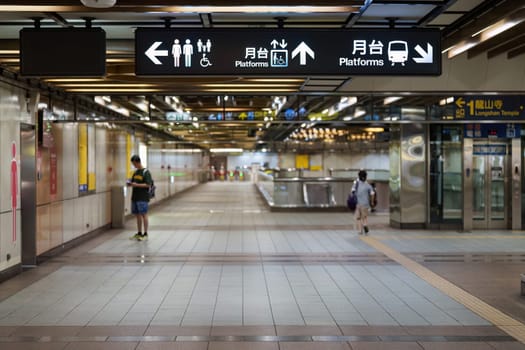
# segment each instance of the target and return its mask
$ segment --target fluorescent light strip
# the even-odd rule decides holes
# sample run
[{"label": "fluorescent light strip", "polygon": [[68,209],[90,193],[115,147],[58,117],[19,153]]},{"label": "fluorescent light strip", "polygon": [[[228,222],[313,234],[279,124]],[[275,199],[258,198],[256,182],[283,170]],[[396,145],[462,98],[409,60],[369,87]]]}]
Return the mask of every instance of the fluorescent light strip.
[{"label": "fluorescent light strip", "polygon": [[291,82],[289,83],[295,82],[300,83],[304,82],[304,79],[291,79],[271,78],[255,78],[251,79],[251,78],[246,79],[245,77],[244,81],[257,82]]},{"label": "fluorescent light strip", "polygon": [[451,48],[448,52],[448,57],[449,59],[454,57],[464,52],[477,45],[479,43],[474,42],[470,42],[464,41]]},{"label": "fluorescent light strip", "polygon": [[83,9],[85,10],[86,8],[82,6],[45,6],[23,5],[0,5],[0,12],[66,12],[74,7],[74,8]]},{"label": "fluorescent light strip", "polygon": [[[148,9],[152,10],[146,13],[155,14],[165,14],[170,12],[179,13],[342,13],[355,12],[359,11],[359,6],[155,6],[116,6],[112,10],[122,12]],[[82,12],[86,10],[86,7],[80,6],[70,6],[50,5],[46,6],[24,5],[0,5],[0,12]]]},{"label": "fluorescent light strip", "polygon": [[392,97],[388,97],[384,99],[384,105],[387,105],[395,102],[403,98],[404,97],[394,96],[390,96]]},{"label": "fluorescent light strip", "polygon": [[246,87],[247,88],[251,87],[262,88],[269,88],[273,86],[274,86],[278,88],[295,87],[299,87],[299,84],[280,84],[276,85],[268,84],[260,85],[262,84],[201,84],[200,86],[204,87],[215,88],[242,88]]},{"label": "fluorescent light strip", "polygon": [[45,79],[45,81],[50,82],[101,82],[105,81],[104,79],[96,78],[54,78],[50,79]]},{"label": "fluorescent light strip", "polygon": [[202,153],[202,150],[200,149],[162,149],[161,152],[164,153]]},{"label": "fluorescent light strip", "polygon": [[94,88],[96,89],[82,88],[75,88],[73,89],[67,89],[67,91],[72,92],[76,92],[97,93],[107,93],[112,92],[110,93],[127,92],[141,93],[146,92],[161,92],[165,90],[157,89],[121,89],[117,88],[113,89],[114,88],[106,89],[100,89]]},{"label": "fluorescent light strip", "polygon": [[208,92],[271,92],[269,93],[276,92],[295,92],[298,90],[296,89],[281,89],[277,88],[257,89],[258,88],[252,89],[231,89],[226,88],[222,89],[206,89],[203,91]]},{"label": "fluorescent light strip", "polygon": [[240,148],[212,148],[211,147],[210,152],[215,153],[242,153],[244,149]]},{"label": "fluorescent light strip", "polygon": [[[336,13],[341,12],[345,13],[350,12],[355,12],[359,10],[359,7],[349,6],[169,6],[171,7],[162,8],[162,12],[205,13]],[[149,13],[159,13],[154,11]]]},{"label": "fluorescent light strip", "polygon": [[135,62],[135,59],[133,58],[106,58],[106,62],[109,63],[131,63]]},{"label": "fluorescent light strip", "polygon": [[153,88],[157,85],[151,84],[106,84],[100,83],[102,84],[56,84],[61,87],[66,88],[82,88],[80,87],[93,88],[102,87],[102,88],[106,87],[111,88],[129,88],[133,87],[140,88]]},{"label": "fluorescent light strip", "polygon": [[513,27],[522,22],[523,21],[501,21],[496,24],[492,26],[488,29],[482,32],[480,36],[482,42],[487,40]]},{"label": "fluorescent light strip", "polygon": [[525,21],[525,8],[521,8],[521,9],[501,20],[488,26],[481,30],[473,34],[471,39],[462,41],[455,45],[451,48],[443,51],[443,53],[448,50],[448,59],[452,58],[488,40]]}]

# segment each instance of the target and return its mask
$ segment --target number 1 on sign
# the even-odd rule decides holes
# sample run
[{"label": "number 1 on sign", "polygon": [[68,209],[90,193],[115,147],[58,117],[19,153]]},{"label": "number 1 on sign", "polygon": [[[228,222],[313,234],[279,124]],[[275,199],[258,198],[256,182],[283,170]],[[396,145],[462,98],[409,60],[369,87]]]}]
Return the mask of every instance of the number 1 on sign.
[{"label": "number 1 on sign", "polygon": [[475,106],[474,104],[474,100],[470,100],[467,104],[469,106],[470,110],[470,115],[473,116],[474,116],[475,111],[474,106]]}]

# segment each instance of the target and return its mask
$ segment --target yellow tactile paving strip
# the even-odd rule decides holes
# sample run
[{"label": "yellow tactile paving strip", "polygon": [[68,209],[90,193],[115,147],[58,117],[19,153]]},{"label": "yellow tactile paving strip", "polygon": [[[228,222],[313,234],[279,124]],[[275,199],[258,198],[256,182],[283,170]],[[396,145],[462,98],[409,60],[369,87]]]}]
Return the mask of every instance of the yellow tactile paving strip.
[{"label": "yellow tactile paving strip", "polygon": [[520,234],[521,235],[427,235],[413,234],[415,235],[408,234],[404,234],[396,235],[394,236],[390,235],[386,236],[376,236],[376,238],[380,240],[399,239],[463,239],[467,240],[474,239],[525,239],[525,236]]},{"label": "yellow tactile paving strip", "polygon": [[398,263],[447,295],[477,314],[495,325],[516,339],[525,344],[525,325],[467,292],[428,269],[393,249],[384,244],[377,239],[372,237],[361,237],[362,241],[373,247],[394,261]]}]

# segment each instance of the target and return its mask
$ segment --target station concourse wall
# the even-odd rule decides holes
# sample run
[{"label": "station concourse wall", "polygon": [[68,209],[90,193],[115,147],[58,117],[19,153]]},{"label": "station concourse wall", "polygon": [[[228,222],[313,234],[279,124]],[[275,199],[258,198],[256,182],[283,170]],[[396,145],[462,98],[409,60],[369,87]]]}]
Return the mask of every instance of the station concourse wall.
[{"label": "station concourse wall", "polygon": [[[0,272],[21,263],[21,234],[20,225],[21,221],[20,210],[20,190],[17,191],[16,200],[16,208],[14,211],[11,199],[11,180],[12,148],[14,143],[16,150],[16,154],[15,159],[18,165],[20,164],[20,127],[21,123],[34,124],[34,115],[30,105],[26,91],[15,86],[0,82],[0,194]],[[15,212],[16,226],[16,231],[13,235],[13,212]],[[16,174],[17,185],[20,185],[20,173]]]},{"label": "station concourse wall", "polygon": [[[129,160],[131,154],[139,154],[139,144],[146,145],[143,135],[126,127],[97,124],[88,124],[88,153],[87,165],[89,184],[87,192],[79,189],[79,129],[85,127],[85,123],[64,122],[45,124],[52,141],[36,143],[34,158],[36,166],[36,218],[27,218],[35,221],[36,253],[41,255],[98,229],[110,227],[111,219],[111,187],[123,186],[134,170]],[[21,239],[21,177],[20,132],[22,123],[31,125],[37,129],[37,112],[38,98],[30,97],[38,94],[4,81],[0,84],[0,276],[20,270],[22,250]],[[179,192],[197,184],[203,167],[207,167],[206,158],[201,151],[185,153],[167,152],[165,144],[160,143],[147,146],[148,165],[158,189],[154,202],[159,202]],[[17,165],[16,182],[18,188],[15,211],[11,200],[11,172],[13,143],[17,151],[15,159]],[[55,102],[59,107],[71,113],[72,107]],[[130,214],[130,200],[128,195],[125,211]],[[16,213],[16,231],[13,232],[13,212]]]},{"label": "station concourse wall", "polygon": [[[40,179],[37,183],[37,256],[97,229],[111,225],[111,188],[115,186],[125,187],[126,179],[130,178],[134,168],[129,165],[130,154],[139,154],[138,145],[144,141],[133,135],[128,138],[128,130],[110,129],[105,126],[90,125],[94,131],[93,140],[95,145],[93,154],[95,167],[95,184],[88,186],[95,188],[85,192],[79,192],[79,155],[78,148],[80,123],[58,123],[51,126],[56,146],[58,176],[56,196],[50,195],[50,150],[39,147],[42,165]],[[198,183],[198,173],[203,164],[203,158],[200,152],[182,154],[164,151],[156,146],[150,146],[143,162],[151,173],[157,187],[156,197],[151,203],[159,202]],[[131,214],[130,191],[126,189],[125,215]],[[128,155],[129,146],[131,150]]]}]

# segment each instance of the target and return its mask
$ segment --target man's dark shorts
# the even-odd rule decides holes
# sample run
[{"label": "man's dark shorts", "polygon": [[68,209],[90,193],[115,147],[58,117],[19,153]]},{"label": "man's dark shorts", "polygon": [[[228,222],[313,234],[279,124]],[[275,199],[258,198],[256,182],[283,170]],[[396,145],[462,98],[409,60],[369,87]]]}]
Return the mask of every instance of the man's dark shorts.
[{"label": "man's dark shorts", "polygon": [[131,206],[132,215],[133,214],[147,214],[149,206],[147,201],[132,201]]}]

